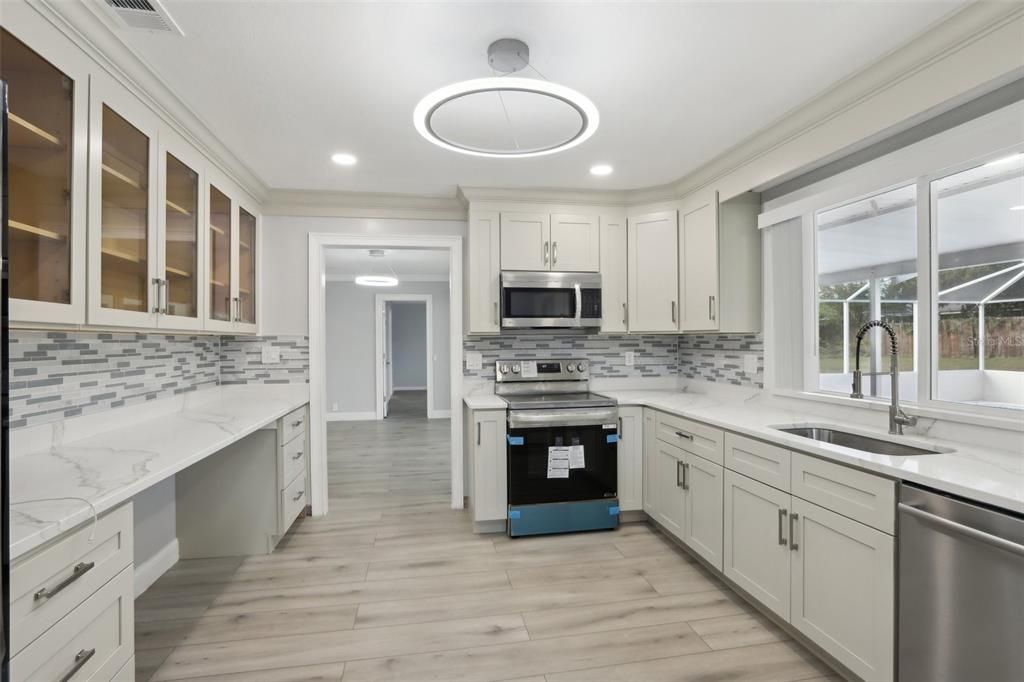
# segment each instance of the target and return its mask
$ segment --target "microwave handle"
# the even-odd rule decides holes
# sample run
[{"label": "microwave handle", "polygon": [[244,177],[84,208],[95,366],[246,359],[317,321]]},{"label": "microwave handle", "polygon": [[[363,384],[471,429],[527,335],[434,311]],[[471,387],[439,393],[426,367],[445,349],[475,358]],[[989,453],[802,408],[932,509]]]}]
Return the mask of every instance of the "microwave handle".
[{"label": "microwave handle", "polygon": [[582,306],[582,296],[580,284],[576,283],[574,286],[575,296],[575,326],[582,326],[581,320]]}]

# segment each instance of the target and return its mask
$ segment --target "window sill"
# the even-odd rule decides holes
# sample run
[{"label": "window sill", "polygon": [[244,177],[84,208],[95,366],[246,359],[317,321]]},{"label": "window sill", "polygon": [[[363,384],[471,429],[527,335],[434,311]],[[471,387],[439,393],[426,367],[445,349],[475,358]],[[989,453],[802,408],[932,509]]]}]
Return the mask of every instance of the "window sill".
[{"label": "window sill", "polygon": [[[937,408],[932,406],[923,406],[917,403],[901,402],[900,406],[908,414],[923,418],[1001,429],[1017,432],[1024,432],[1024,411],[998,410],[1000,412],[1008,412],[1007,416],[989,414],[997,408],[978,408],[986,413],[963,410]],[[848,396],[808,391],[775,388],[770,392],[775,396],[799,399],[851,408],[884,413],[888,413],[889,401],[880,399],[855,399]]]}]

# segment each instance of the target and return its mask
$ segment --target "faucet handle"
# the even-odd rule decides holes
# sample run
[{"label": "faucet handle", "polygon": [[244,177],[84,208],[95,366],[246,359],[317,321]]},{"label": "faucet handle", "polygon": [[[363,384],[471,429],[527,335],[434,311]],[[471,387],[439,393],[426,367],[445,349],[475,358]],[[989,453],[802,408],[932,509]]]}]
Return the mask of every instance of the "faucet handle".
[{"label": "faucet handle", "polygon": [[905,426],[912,426],[916,425],[918,418],[915,416],[908,415],[901,409],[899,409],[894,417],[894,421],[898,424]]}]

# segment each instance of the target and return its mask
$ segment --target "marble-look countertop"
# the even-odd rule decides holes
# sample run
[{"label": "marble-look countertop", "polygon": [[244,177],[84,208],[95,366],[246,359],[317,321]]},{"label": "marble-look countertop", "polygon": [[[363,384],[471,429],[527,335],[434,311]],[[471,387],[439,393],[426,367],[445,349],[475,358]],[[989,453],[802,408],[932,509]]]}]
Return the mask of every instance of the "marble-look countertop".
[{"label": "marble-look countertop", "polygon": [[465,395],[463,399],[464,403],[472,410],[503,410],[507,408],[507,402],[495,394],[477,393],[475,394]]},{"label": "marble-look countertop", "polygon": [[[877,412],[867,415],[872,425],[864,426],[864,416],[859,414],[857,420],[837,418],[838,413],[814,409],[798,401],[777,400],[757,390],[710,393],[682,392],[678,390],[601,390],[602,394],[616,399],[621,406],[645,406],[702,422],[727,430],[894,478],[919,484],[1024,514],[1024,452],[992,449],[968,443],[919,435],[889,436],[887,432],[887,414]],[[937,446],[933,448],[953,451],[927,455],[900,457],[873,454],[812,440],[779,431],[773,427],[803,424],[834,424],[846,430],[912,445]]]},{"label": "marble-look countertop", "polygon": [[141,406],[121,408],[102,414],[77,417],[34,429],[35,433],[12,433],[12,457],[10,463],[10,555],[13,560],[83,522],[118,505],[154,485],[309,402],[309,393],[307,384],[252,384],[213,388]]}]

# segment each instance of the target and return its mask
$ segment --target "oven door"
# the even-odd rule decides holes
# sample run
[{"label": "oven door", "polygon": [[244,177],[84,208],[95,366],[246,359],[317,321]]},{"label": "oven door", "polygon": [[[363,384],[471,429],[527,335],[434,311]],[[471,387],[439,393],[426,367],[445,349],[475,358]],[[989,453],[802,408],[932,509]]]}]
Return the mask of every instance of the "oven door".
[{"label": "oven door", "polygon": [[615,408],[596,409],[530,410],[510,411],[509,418],[507,459],[508,475],[508,505],[520,505],[610,499],[617,497],[617,412]]},{"label": "oven door", "polygon": [[598,327],[601,322],[601,300],[600,275],[592,273],[506,272],[501,275],[501,324],[503,328],[565,328]]}]

